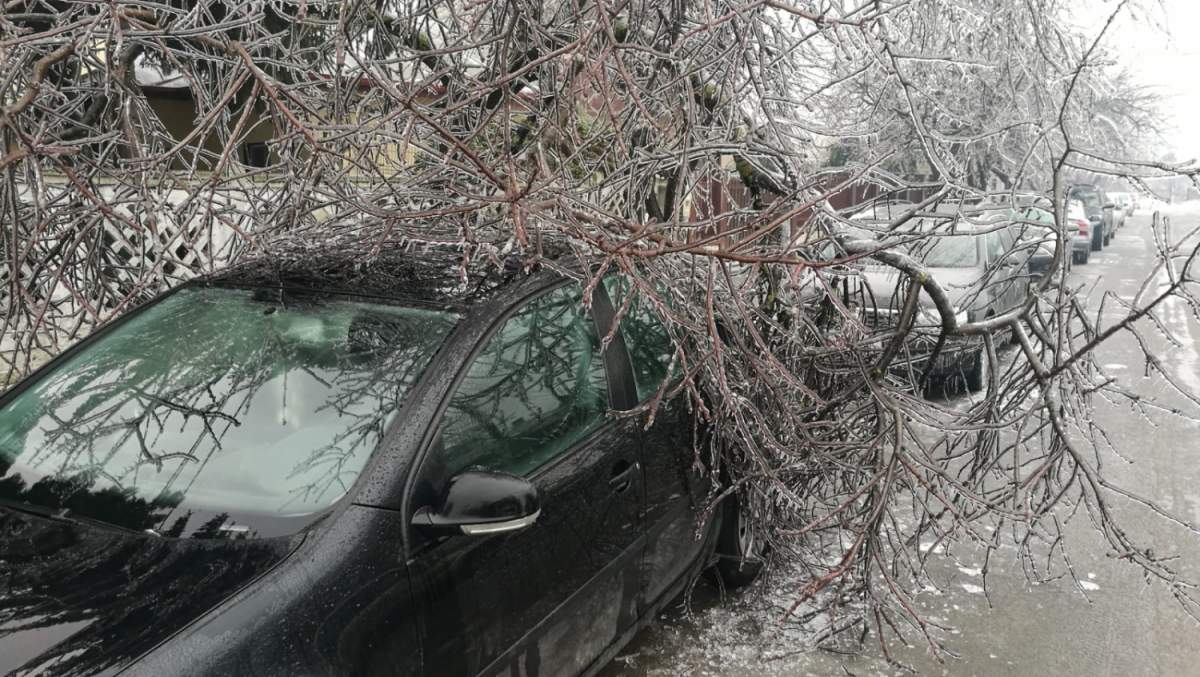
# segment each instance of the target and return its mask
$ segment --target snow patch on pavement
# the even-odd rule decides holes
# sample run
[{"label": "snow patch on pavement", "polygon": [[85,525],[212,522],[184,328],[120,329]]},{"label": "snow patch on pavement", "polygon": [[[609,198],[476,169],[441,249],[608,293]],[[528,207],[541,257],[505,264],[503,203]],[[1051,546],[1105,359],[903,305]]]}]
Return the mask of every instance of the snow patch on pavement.
[{"label": "snow patch on pavement", "polygon": [[[1186,302],[1177,296],[1172,296],[1162,302],[1164,324],[1181,343],[1181,348],[1175,350],[1174,370],[1176,379],[1192,393],[1200,393],[1200,362],[1197,358],[1197,353],[1200,349],[1190,330],[1191,316]],[[1159,273],[1161,283],[1170,284],[1165,271]]]}]

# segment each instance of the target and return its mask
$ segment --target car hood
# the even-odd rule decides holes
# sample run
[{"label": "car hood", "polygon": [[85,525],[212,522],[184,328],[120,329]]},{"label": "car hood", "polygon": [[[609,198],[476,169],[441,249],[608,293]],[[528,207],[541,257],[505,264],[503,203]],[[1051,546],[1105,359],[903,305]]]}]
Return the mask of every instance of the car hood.
[{"label": "car hood", "polygon": [[[950,268],[930,267],[929,271],[933,277],[945,290],[952,305],[963,310],[965,302],[974,299],[979,290],[980,271],[975,268]],[[869,299],[873,295],[877,308],[888,308],[899,305],[894,299],[901,274],[893,267],[877,265],[868,265],[863,268],[863,278],[870,291]],[[922,294],[922,305],[933,305],[927,296]]]},{"label": "car hood", "polygon": [[299,543],[300,537],[253,540],[219,540],[166,538],[90,525],[57,517],[35,515],[0,505],[0,675],[38,674],[46,676],[112,674],[122,668],[288,556]]}]

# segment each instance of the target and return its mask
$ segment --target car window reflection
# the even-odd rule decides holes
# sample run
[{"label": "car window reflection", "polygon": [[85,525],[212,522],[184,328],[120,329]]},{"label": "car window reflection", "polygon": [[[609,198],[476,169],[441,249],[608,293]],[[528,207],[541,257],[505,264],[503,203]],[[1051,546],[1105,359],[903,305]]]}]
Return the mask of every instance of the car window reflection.
[{"label": "car window reflection", "polygon": [[509,318],[478,354],[451,400],[441,425],[441,439],[446,471],[450,475],[473,465],[526,475],[565,451],[601,424],[607,409],[607,383],[595,327],[581,306],[581,298],[575,288],[563,287],[540,297]]}]

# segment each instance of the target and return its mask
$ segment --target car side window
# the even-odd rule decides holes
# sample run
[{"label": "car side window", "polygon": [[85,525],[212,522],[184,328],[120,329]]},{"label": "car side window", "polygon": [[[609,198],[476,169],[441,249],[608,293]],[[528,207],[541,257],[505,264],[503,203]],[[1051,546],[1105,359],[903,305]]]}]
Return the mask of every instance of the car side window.
[{"label": "car side window", "polygon": [[1000,229],[997,234],[999,238],[1002,256],[1010,251],[1015,247],[1017,233],[1011,226]]},{"label": "car side window", "polygon": [[[620,330],[633,370],[638,401],[644,401],[656,393],[667,375],[674,352],[674,347],[668,331],[652,310],[648,302],[636,296],[621,321]],[[630,292],[630,285],[625,279],[617,276],[610,276],[603,280],[615,310],[619,310]]]},{"label": "car side window", "polygon": [[[1016,240],[1042,240],[1048,234],[1053,232],[1041,226],[1029,224],[1022,224],[1020,227],[1020,236]],[[1030,210],[1025,218],[1029,221],[1041,224],[1054,225],[1054,215],[1044,210],[1035,208]]]},{"label": "car side window", "polygon": [[985,234],[985,241],[989,266],[995,263],[1003,258],[1005,251],[1004,245],[997,231],[992,231]]},{"label": "car side window", "polygon": [[439,451],[447,478],[473,465],[525,476],[565,452],[604,422],[608,404],[607,380],[594,323],[581,305],[581,292],[572,285],[542,295],[512,315],[478,353],[451,399],[440,425]]}]

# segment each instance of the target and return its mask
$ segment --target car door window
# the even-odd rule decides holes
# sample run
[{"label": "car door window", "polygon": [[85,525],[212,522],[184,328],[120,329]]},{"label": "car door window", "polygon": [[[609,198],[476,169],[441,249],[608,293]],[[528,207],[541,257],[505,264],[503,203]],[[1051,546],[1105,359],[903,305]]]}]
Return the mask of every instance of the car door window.
[{"label": "car door window", "polygon": [[985,234],[985,241],[987,252],[988,264],[990,265],[995,263],[1003,258],[1005,250],[1004,245],[1000,237],[998,232],[993,231]]},{"label": "car door window", "polygon": [[604,423],[608,400],[607,382],[595,326],[582,307],[580,293],[573,287],[561,287],[538,298],[511,316],[478,353],[451,399],[440,427],[443,458],[449,476],[474,465],[526,476],[556,457]]},{"label": "car door window", "polygon": [[[1005,260],[1009,263],[1016,263],[1016,255],[1012,253],[1016,245],[1016,237],[1017,233],[1011,226],[1000,229],[996,234],[999,241],[999,248],[1001,260]],[[1005,259],[1006,255],[1010,258]]]},{"label": "car door window", "polygon": [[[620,330],[633,370],[638,401],[644,401],[655,394],[667,376],[674,353],[674,347],[668,331],[652,310],[649,303],[641,297],[634,297],[621,320]],[[622,308],[631,287],[625,279],[615,276],[605,277],[605,286],[615,309]]]}]

